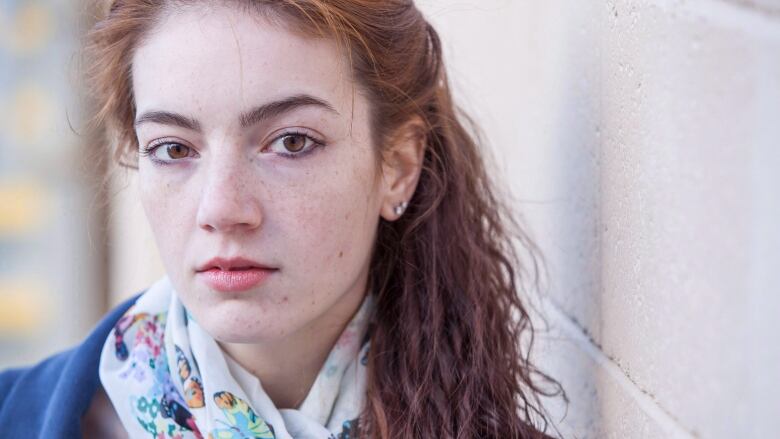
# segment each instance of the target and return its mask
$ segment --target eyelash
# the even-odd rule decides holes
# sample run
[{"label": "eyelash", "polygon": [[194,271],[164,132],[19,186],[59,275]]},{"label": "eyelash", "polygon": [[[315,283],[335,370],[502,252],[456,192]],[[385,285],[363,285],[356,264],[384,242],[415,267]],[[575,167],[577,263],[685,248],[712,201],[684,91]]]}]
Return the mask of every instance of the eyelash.
[{"label": "eyelash", "polygon": [[287,131],[274,138],[268,145],[270,145],[286,137],[293,136],[301,136],[312,142],[313,146],[303,152],[295,153],[285,153],[281,152],[277,154],[283,157],[291,159],[297,159],[307,155],[315,151],[317,148],[326,146],[326,144],[322,141],[305,132],[293,130],[291,131]]},{"label": "eyelash", "polygon": [[[320,140],[305,132],[293,130],[285,132],[276,137],[267,144],[270,145],[286,137],[295,136],[301,136],[312,142],[313,146],[303,152],[295,153],[286,153],[280,152],[276,154],[285,158],[292,159],[297,159],[309,154],[318,148],[326,146],[325,142]],[[150,160],[161,165],[169,165],[177,160],[169,161],[160,160],[154,158],[153,154],[159,147],[167,145],[177,144],[191,150],[194,149],[180,142],[173,141],[166,139],[160,139],[149,144],[141,149],[140,155],[144,157],[150,157]]]},{"label": "eyelash", "polygon": [[192,148],[180,142],[173,141],[169,139],[159,139],[142,148],[139,154],[143,157],[149,157],[151,161],[157,164],[165,166],[173,164],[173,161],[166,161],[157,159],[152,155],[159,147],[167,145],[175,145],[177,144],[189,149],[192,150]]}]

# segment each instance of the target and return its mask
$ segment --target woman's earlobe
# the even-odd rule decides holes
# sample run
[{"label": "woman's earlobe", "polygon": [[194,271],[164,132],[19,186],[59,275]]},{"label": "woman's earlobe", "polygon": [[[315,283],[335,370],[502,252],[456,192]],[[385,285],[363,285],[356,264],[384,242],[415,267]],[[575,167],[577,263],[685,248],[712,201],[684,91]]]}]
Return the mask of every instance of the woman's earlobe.
[{"label": "woman's earlobe", "polygon": [[394,211],[395,215],[400,217],[404,212],[408,206],[408,202],[404,201],[394,207]]},{"label": "woman's earlobe", "polygon": [[401,218],[409,205],[409,201],[399,201],[395,203],[388,206],[383,206],[383,207],[379,215],[387,221],[393,222]]}]

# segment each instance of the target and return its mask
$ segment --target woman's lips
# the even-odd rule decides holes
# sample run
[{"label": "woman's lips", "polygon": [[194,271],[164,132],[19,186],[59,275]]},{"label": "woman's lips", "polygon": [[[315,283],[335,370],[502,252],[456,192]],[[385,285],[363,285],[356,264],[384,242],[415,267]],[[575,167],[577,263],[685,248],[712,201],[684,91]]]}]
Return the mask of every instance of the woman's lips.
[{"label": "woman's lips", "polygon": [[256,286],[262,282],[276,271],[275,269],[259,268],[255,267],[239,269],[224,270],[216,267],[197,273],[206,284],[213,289],[223,292],[237,292],[244,291]]}]

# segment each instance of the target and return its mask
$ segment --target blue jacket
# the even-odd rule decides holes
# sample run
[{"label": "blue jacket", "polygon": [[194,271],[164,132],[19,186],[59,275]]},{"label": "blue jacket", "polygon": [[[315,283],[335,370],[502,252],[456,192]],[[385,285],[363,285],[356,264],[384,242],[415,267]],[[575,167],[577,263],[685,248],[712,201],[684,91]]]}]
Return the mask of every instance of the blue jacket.
[{"label": "blue jacket", "polygon": [[71,349],[53,356],[32,367],[6,370],[0,373],[0,438],[82,438],[81,420],[99,386],[98,365],[103,344],[118,320],[137,299],[137,295],[111,311],[102,319],[88,337],[79,345]]}]

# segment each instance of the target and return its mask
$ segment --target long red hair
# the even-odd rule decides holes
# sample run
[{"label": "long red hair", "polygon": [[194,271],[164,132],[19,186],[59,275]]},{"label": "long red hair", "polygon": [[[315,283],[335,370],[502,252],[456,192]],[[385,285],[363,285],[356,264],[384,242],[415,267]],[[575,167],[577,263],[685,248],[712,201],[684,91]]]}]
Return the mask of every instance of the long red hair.
[{"label": "long red hair", "polygon": [[[371,336],[367,405],[358,423],[359,437],[401,438],[543,438],[549,426],[539,396],[563,393],[560,384],[534,367],[529,357],[534,332],[521,295],[526,292],[521,286],[535,285],[537,250],[495,192],[495,183],[489,178],[478,143],[463,123],[468,121],[453,102],[443,63],[439,37],[411,0],[231,0],[239,7],[246,7],[277,20],[291,30],[304,29],[314,36],[335,38],[345,50],[358,84],[368,93],[372,107],[372,127],[375,146],[380,149],[399,127],[415,116],[426,122],[426,151],[418,187],[403,218],[392,223],[381,220],[370,272],[370,289],[376,296],[376,313]],[[196,0],[113,0],[91,34],[92,68],[91,77],[98,107],[98,120],[106,124],[118,159],[131,164],[138,148],[134,133],[134,109],[130,66],[133,50],[169,4],[188,4]],[[533,256],[523,266],[516,247]]]}]

